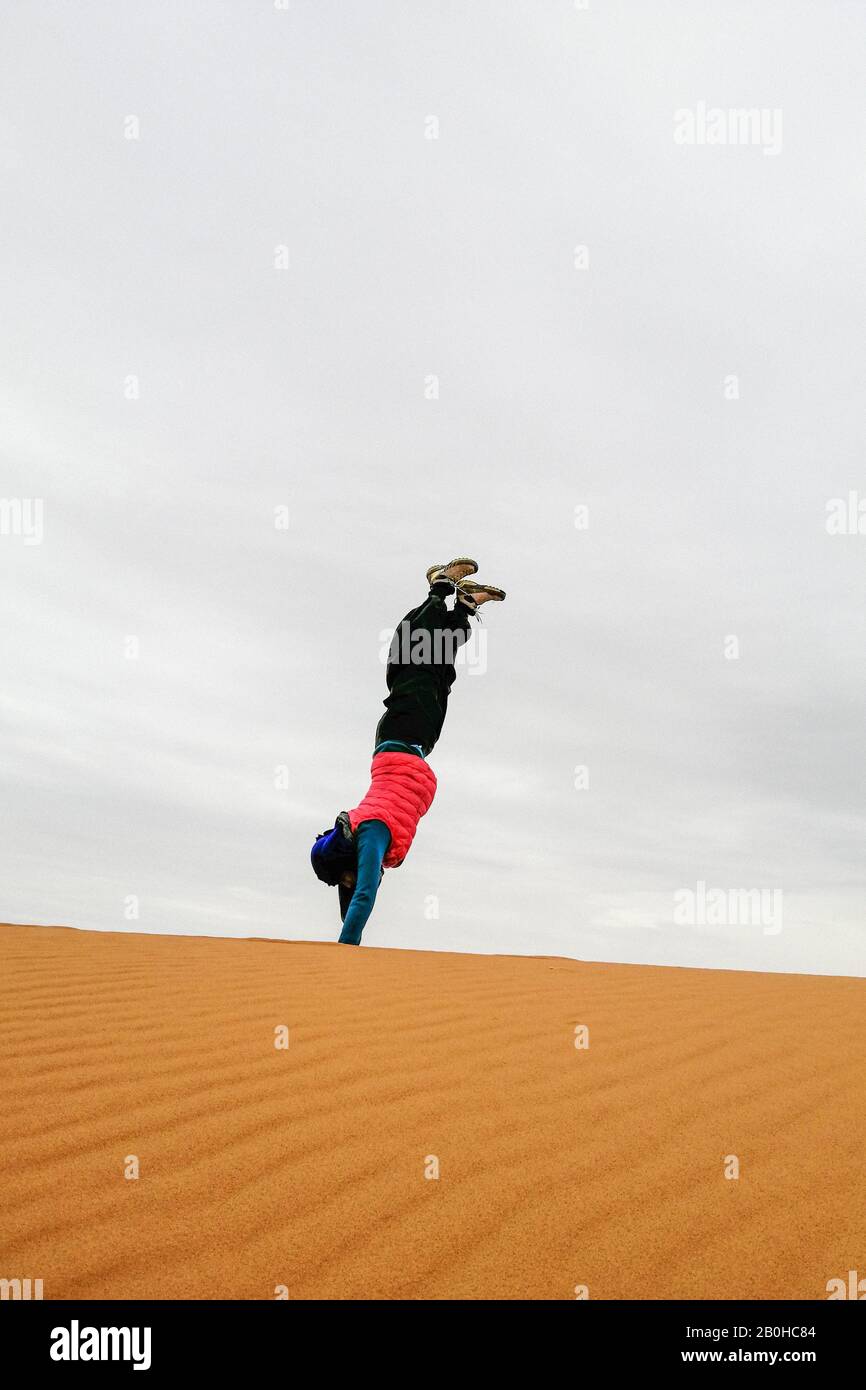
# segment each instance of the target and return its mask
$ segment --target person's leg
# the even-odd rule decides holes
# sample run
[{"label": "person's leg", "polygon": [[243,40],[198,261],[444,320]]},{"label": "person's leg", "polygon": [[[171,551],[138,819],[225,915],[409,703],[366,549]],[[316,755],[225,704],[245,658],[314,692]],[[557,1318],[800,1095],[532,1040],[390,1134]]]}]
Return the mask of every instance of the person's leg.
[{"label": "person's leg", "polygon": [[470,610],[461,603],[449,612],[445,599],[456,592],[454,579],[446,578],[432,582],[427,600],[406,614],[395,631],[390,650],[386,676],[389,693],[384,702],[386,709],[377,726],[374,747],[388,739],[420,744],[425,755],[430,753],[440,735],[447,709],[448,698],[456,676],[455,662],[459,650],[470,634]]},{"label": "person's leg", "polygon": [[396,629],[390,646],[387,673],[388,685],[392,686],[395,675],[404,669],[432,668],[445,673],[450,687],[455,677],[454,666],[458,652],[471,633],[470,610],[462,604],[456,604],[452,610],[448,609],[445,600],[455,590],[453,585],[446,581],[433,585],[426,601],[405,615]]},{"label": "person's leg", "polygon": [[[426,632],[432,634],[446,626],[449,615],[446,599],[456,591],[451,581],[441,581],[431,587],[425,600],[407,613],[396,627],[389,651],[388,667],[409,664],[412,648],[412,639],[416,633]],[[416,650],[420,650],[420,643],[415,642]]]},{"label": "person's leg", "polygon": [[[491,598],[505,598],[504,591],[475,582],[466,577],[477,570],[476,562],[469,560],[458,560],[447,566],[427,571],[431,582],[427,599],[405,615],[395,630],[389,655],[389,667],[407,664],[411,660],[411,664],[453,665],[458,650],[470,633],[470,616],[474,616],[480,603]],[[431,645],[430,661],[412,655],[412,637],[423,632],[439,635],[440,641]],[[452,594],[460,599],[449,612],[445,601]],[[423,643],[416,643],[416,650],[423,655]],[[451,633],[451,641],[441,635]]]},{"label": "person's leg", "polygon": [[362,933],[374,905],[380,882],[383,861],[391,840],[391,834],[386,824],[378,820],[362,821],[355,831],[357,847],[357,872],[355,888],[348,909],[345,914],[339,942],[343,944],[360,944]]},{"label": "person's leg", "polygon": [[[463,556],[442,565],[436,564],[429,567],[426,573],[429,589],[428,599],[404,616],[395,633],[395,637],[399,643],[401,631],[418,632],[428,631],[432,633],[450,629],[452,625],[447,621],[448,611],[444,603],[448,596],[456,593],[458,585],[477,572],[478,566],[476,560]],[[399,663],[400,657],[392,658]],[[453,663],[453,657],[448,657],[449,661]]]}]

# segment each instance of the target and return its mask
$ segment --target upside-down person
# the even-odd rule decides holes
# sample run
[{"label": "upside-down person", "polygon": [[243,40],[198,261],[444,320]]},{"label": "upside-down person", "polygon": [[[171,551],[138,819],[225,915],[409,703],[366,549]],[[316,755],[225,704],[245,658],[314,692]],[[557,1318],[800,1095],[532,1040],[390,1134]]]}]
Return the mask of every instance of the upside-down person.
[{"label": "upside-down person", "polygon": [[[405,860],[421,817],[428,811],[436,792],[436,778],[426,759],[440,736],[456,671],[456,654],[470,634],[470,619],[484,602],[505,600],[504,590],[469,579],[478,569],[476,562],[465,557],[428,569],[429,594],[423,603],[406,614],[391,641],[386,678],[389,693],[384,702],[386,709],[376,729],[370,788],[358,806],[337,816],[333,829],[320,833],[311,850],[311,861],[318,879],[338,888],[342,929],[340,943],[358,945],[372,909],[385,868],[395,868]],[[446,600],[454,594],[455,605],[449,610]]]}]

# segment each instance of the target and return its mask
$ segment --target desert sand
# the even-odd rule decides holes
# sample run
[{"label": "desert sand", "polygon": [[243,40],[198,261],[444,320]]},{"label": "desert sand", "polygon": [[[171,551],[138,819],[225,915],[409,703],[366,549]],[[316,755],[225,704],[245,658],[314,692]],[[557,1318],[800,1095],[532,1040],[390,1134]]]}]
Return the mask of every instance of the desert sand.
[{"label": "desert sand", "polygon": [[[298,1299],[574,1299],[580,1287],[592,1298],[827,1298],[827,1281],[866,1266],[866,980],[598,964],[565,959],[442,954],[283,941],[213,939],[0,926],[2,985],[2,1278],[42,1278],[45,1299],[106,1298],[273,1299],[279,1289]],[[575,1047],[578,1026],[588,1028],[588,1047]]]}]

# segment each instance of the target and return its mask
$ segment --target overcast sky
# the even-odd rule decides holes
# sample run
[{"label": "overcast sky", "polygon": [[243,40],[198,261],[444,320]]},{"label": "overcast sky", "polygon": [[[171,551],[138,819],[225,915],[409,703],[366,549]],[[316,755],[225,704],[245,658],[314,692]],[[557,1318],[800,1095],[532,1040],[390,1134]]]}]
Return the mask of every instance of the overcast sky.
[{"label": "overcast sky", "polygon": [[[485,610],[484,639],[458,677],[443,735],[431,758],[440,789],[403,868],[387,875],[364,939],[373,945],[866,975],[864,840],[865,533],[831,534],[827,503],[866,493],[864,460],[865,9],[857,3],[732,3],[541,0],[352,0],[60,3],[3,6],[0,134],[2,289],[0,616],[1,919],[107,929],[335,940],[336,896],[311,874],[311,838],[363,795],[384,686],[381,634],[424,596],[426,566],[468,553],[509,598]],[[781,890],[782,917],[735,921],[735,893]],[[678,904],[704,882],[724,920],[678,921]],[[746,139],[724,114],[744,107],[765,113]],[[717,108],[731,139],[709,144],[706,123]]]}]

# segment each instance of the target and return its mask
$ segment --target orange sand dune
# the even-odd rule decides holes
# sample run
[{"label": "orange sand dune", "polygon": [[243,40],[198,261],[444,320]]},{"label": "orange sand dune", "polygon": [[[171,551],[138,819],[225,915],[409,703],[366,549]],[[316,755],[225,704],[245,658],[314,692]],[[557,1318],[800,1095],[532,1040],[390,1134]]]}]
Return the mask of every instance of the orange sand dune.
[{"label": "orange sand dune", "polygon": [[[438,954],[306,943],[93,933],[57,928],[2,926],[2,1278],[43,1278],[45,1298],[271,1298],[282,1284],[293,1298],[572,1299],[579,1284],[594,1298],[827,1298],[827,1280],[866,1269],[866,980],[579,963],[564,959]],[[726,1155],[739,1158],[739,1180],[724,1178]],[[575,1025],[589,1027],[589,1048],[575,1048]],[[140,1162],[138,1180],[123,1177],[129,1154]],[[273,1045],[280,1025],[290,1029],[287,1050]]]}]

